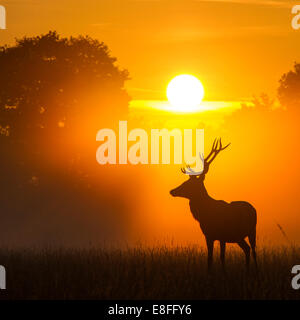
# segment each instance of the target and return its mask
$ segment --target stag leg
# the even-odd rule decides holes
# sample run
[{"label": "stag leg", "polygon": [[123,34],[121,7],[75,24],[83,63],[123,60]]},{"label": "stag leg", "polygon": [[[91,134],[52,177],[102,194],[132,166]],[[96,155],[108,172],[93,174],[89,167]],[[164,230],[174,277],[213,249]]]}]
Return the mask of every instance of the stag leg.
[{"label": "stag leg", "polygon": [[258,268],[256,256],[256,229],[254,229],[249,235],[248,237],[252,251],[252,255],[255,263],[256,271],[258,271]]},{"label": "stag leg", "polygon": [[225,274],[225,255],[226,243],[224,241],[220,241],[220,257],[222,265],[223,271]]},{"label": "stag leg", "polygon": [[207,259],[208,265],[207,263],[208,267],[208,271],[210,274],[213,260],[213,253],[214,241],[210,239],[206,238],[207,247],[208,251],[208,261]]},{"label": "stag leg", "polygon": [[256,251],[254,247],[252,250],[252,255],[255,263],[255,267],[257,271],[258,269],[258,268],[256,256]]},{"label": "stag leg", "polygon": [[244,252],[245,253],[246,261],[246,266],[247,272],[249,271],[249,267],[250,255],[250,247],[245,240],[244,238],[243,240],[239,241],[238,244]]}]

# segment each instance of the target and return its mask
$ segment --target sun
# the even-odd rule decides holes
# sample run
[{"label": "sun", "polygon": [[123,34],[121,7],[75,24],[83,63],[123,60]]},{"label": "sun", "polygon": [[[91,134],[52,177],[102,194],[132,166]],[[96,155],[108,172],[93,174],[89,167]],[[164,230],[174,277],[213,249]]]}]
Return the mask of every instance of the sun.
[{"label": "sun", "polygon": [[185,75],[179,75],[172,79],[168,85],[167,90],[167,97],[174,110],[182,112],[189,112],[197,110],[204,96],[204,88],[200,80],[195,77],[191,75],[183,74]]}]

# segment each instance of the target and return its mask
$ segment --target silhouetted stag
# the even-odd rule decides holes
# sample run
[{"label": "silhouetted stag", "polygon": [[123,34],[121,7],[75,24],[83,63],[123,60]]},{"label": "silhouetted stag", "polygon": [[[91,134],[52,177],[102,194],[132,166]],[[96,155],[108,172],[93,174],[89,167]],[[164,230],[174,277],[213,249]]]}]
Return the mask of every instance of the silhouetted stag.
[{"label": "silhouetted stag", "polygon": [[200,157],[203,162],[204,168],[202,172],[196,172],[188,166],[186,169],[181,169],[183,173],[189,175],[189,179],[178,187],[170,191],[170,194],[175,197],[181,197],[189,199],[190,209],[194,217],[199,223],[201,229],[205,236],[208,250],[208,270],[210,270],[212,265],[214,241],[220,241],[220,256],[223,268],[225,271],[225,249],[226,243],[237,243],[245,253],[247,271],[249,268],[250,252],[250,248],[244,238],[248,237],[252,250],[252,254],[257,268],[255,246],[256,248],[256,230],[257,218],[256,211],[252,205],[247,202],[241,201],[235,201],[230,203],[220,200],[215,200],[209,196],[204,185],[204,180],[207,173],[212,162],[221,151],[227,148],[230,144],[222,147],[221,139],[215,139],[210,153],[206,158]]}]

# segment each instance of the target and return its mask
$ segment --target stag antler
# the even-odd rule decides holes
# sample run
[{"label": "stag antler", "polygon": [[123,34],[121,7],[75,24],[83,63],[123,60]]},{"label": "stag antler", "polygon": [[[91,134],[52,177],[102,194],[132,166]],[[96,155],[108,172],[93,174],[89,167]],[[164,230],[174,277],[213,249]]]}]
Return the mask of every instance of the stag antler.
[{"label": "stag antler", "polygon": [[[222,145],[222,143],[221,138],[218,139],[216,138],[213,143],[213,145],[211,151],[207,157],[205,159],[204,156],[199,153],[199,156],[201,160],[203,163],[203,170],[200,172],[196,172],[188,166],[186,168],[181,168],[181,170],[184,174],[193,175],[198,175],[205,174],[208,172],[209,168],[209,166],[216,157],[221,151],[226,149],[231,143],[227,144],[224,148]],[[211,156],[211,160],[210,158]]]},{"label": "stag antler", "polygon": [[[192,176],[192,175],[194,176],[202,174],[203,170],[198,172],[197,172],[192,169],[191,169],[189,165],[187,165],[186,168],[181,168],[181,171],[185,174]],[[199,155],[199,156],[203,164],[203,168],[204,166],[204,158],[201,154],[200,152]]]},{"label": "stag antler", "polygon": [[[220,152],[223,150],[224,150],[232,143],[227,144],[224,148],[222,145],[222,142],[220,137],[219,139],[215,139],[213,144],[212,149],[210,153],[205,159],[205,164],[207,165],[211,164],[211,163],[215,158],[218,154]],[[209,161],[209,159],[212,155],[212,157]]]}]

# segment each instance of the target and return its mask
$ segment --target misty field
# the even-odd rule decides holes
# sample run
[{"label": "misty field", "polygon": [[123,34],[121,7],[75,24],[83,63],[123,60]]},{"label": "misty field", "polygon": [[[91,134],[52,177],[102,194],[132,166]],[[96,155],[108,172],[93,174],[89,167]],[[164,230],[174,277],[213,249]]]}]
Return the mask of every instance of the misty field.
[{"label": "misty field", "polygon": [[138,247],[121,250],[115,249],[50,250],[21,250],[17,251],[5,250],[0,250],[0,263],[6,267],[7,273],[7,290],[0,292],[0,299],[300,299],[300,291],[291,289],[291,269],[293,265],[300,264],[300,248],[294,247],[269,248],[258,250],[259,276],[256,275],[252,261],[249,275],[245,274],[244,257],[241,251],[230,247],[226,254],[227,274],[222,273],[218,257],[219,250],[215,250],[214,269],[211,275],[207,276],[206,265],[206,250],[195,247],[184,247],[170,248],[166,247],[146,248]]}]

